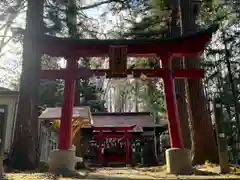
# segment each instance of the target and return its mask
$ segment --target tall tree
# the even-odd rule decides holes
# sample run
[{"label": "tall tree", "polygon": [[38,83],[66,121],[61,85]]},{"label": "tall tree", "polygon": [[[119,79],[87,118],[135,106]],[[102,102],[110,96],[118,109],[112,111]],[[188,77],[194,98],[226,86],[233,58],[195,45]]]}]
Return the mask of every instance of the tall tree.
[{"label": "tall tree", "polygon": [[[77,4],[76,0],[68,0],[66,15],[67,19],[66,20],[68,29],[68,33],[69,37],[73,38],[74,39],[79,39],[80,34],[78,33],[77,24],[77,18],[78,14],[77,9]],[[80,104],[80,95],[79,91],[80,81],[78,80],[76,80],[75,89],[75,97],[74,104],[75,106],[79,106]]]},{"label": "tall tree", "polygon": [[[196,79],[189,79],[186,81],[186,85],[188,97],[187,101],[189,105],[190,121],[190,129],[193,137],[192,142],[192,149],[194,157],[192,161],[196,164],[203,164],[207,160],[213,162],[218,162],[218,156],[216,143],[212,124],[210,116],[207,109],[207,102],[204,94],[204,90],[202,80]],[[199,4],[194,4],[192,0],[180,0],[181,18],[181,23],[182,33],[185,34],[196,32],[198,29],[196,22],[197,17],[199,9]],[[200,68],[200,57],[196,56],[191,57],[184,57],[185,68]]]},{"label": "tall tree", "polygon": [[38,73],[40,69],[41,65],[41,53],[37,45],[37,40],[43,33],[43,0],[28,0],[27,5],[26,28],[24,33],[23,54],[23,58],[22,71],[20,83],[20,90],[18,110],[17,115],[15,135],[13,144],[12,155],[12,162],[13,168],[22,169],[24,170],[29,169],[34,169],[38,166],[39,154],[39,145],[38,126],[39,128],[37,103],[38,99],[38,90],[39,82]]},{"label": "tall tree", "polygon": [[[189,121],[187,105],[186,98],[185,84],[185,80],[183,79],[175,79],[175,87],[177,103],[178,111],[180,120],[181,130],[183,141],[184,147],[190,149],[191,149],[191,142],[189,125]],[[169,7],[171,12],[170,23],[169,32],[170,30],[169,36],[175,38],[173,37],[177,37],[181,36],[181,30],[179,20],[179,5],[178,0],[171,0],[167,2],[166,3],[168,7]],[[171,67],[173,70],[176,69],[183,68],[183,58],[175,58],[170,62],[172,62]]]}]

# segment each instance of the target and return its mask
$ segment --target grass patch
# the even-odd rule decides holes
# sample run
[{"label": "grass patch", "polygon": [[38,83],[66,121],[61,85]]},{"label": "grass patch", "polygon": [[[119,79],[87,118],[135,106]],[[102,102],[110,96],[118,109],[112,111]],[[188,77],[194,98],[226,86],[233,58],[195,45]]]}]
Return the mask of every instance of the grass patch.
[{"label": "grass patch", "polygon": [[234,165],[230,164],[230,169],[231,167],[232,174],[236,175],[240,175],[240,165]]},{"label": "grass patch", "polygon": [[139,171],[146,172],[164,172],[166,169],[167,168],[166,165],[161,165],[163,166],[159,166],[147,167],[138,167],[140,168],[136,167],[135,169]]},{"label": "grass patch", "polygon": [[[229,165],[230,169],[230,173],[228,174],[220,174],[220,169],[219,165],[208,162],[205,162],[205,164],[194,167],[195,170],[194,171],[193,176],[206,176],[223,177],[235,177],[240,175],[240,166],[238,165],[233,165],[231,164]],[[140,172],[147,174],[153,174],[151,175],[158,174],[166,174],[166,165],[161,165],[163,166],[147,167],[135,167],[134,169]]]},{"label": "grass patch", "polygon": [[40,173],[42,174],[36,173],[31,174],[25,173],[10,173],[12,174],[7,174],[4,180],[21,180],[19,179],[24,180],[73,180],[73,178],[64,178],[60,176],[56,176],[51,174],[44,174]]}]

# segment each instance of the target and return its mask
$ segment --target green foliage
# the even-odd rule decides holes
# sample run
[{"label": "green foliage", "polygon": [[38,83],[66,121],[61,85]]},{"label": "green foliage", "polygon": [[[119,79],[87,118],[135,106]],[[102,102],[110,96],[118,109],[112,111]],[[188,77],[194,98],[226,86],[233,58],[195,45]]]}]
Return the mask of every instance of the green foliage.
[{"label": "green foliage", "polygon": [[166,23],[163,18],[164,17],[158,16],[146,16],[144,17],[143,17],[141,22],[132,22],[132,27],[128,32],[124,34],[124,37],[131,37],[137,39],[137,38],[141,39],[146,38],[155,38],[166,37]]},{"label": "green foliage", "polygon": [[63,102],[63,82],[61,82],[57,80],[52,81],[50,80],[42,80],[40,81],[39,96],[39,105],[42,106],[53,107],[57,105],[58,104],[62,104]]},{"label": "green foliage", "polygon": [[200,16],[198,22],[200,26],[200,28],[205,28],[212,24],[223,24],[221,23],[228,24],[232,24],[236,19],[236,13],[233,12],[233,8],[227,5],[212,5],[210,9],[206,4],[203,4],[201,7],[200,12]]},{"label": "green foliage", "polygon": [[213,99],[217,96],[221,98],[221,102],[223,106],[224,120],[225,125],[224,128],[228,141],[228,145],[232,147],[235,158],[236,158],[236,143],[237,135],[239,132],[238,123],[238,118],[240,94],[240,70],[239,57],[238,59],[240,53],[239,48],[239,18],[238,13],[235,6],[229,3],[224,5],[218,6],[212,9],[211,15],[203,15],[200,20],[207,24],[212,21],[216,21],[222,23],[219,31],[211,45],[206,49],[203,66],[205,67],[206,71],[206,76],[205,80],[206,90],[208,97],[209,102],[211,103]]},{"label": "green foliage", "polygon": [[106,111],[106,109],[104,105],[105,103],[105,101],[101,99],[100,98],[101,93],[105,93],[104,92],[101,87],[97,88],[95,83],[87,80],[82,80],[79,82],[80,84],[78,91],[80,94],[80,105],[86,106],[90,106],[92,112],[102,112]]},{"label": "green foliage", "polygon": [[[167,31],[168,33],[169,15],[168,17],[169,11],[166,7],[164,1],[151,0],[149,6],[148,10],[140,16],[142,21],[136,22],[134,17],[128,21],[133,25],[129,29],[123,36],[129,38],[129,37],[137,39],[138,38],[164,38],[168,36]],[[154,116],[157,115],[159,111],[161,112],[165,111],[164,102],[163,87],[161,82],[159,82],[159,78],[151,79],[145,79],[135,80],[135,83],[130,83],[130,88],[133,95],[131,96],[136,96],[137,103],[142,104],[142,109],[140,110],[152,112]],[[140,59],[136,58],[132,59],[129,66],[132,68],[153,68],[159,66],[159,62],[154,58],[144,58]],[[125,91],[127,92],[127,88]]]},{"label": "green foliage", "polygon": [[168,15],[167,15],[169,11],[165,8],[164,3],[164,2],[160,0],[161,1],[152,0],[150,2],[148,11],[140,15],[141,16],[141,20],[140,22],[136,22],[136,18],[134,16],[133,18],[128,20],[132,25],[130,29],[123,35],[124,37],[139,38],[163,38],[167,36],[168,25],[169,21]]},{"label": "green foliage", "polygon": [[[75,6],[59,5],[55,2],[48,4],[46,6],[45,18],[46,32],[55,35],[60,33],[64,36],[69,36],[73,38],[77,39],[86,35],[86,31],[89,34],[91,26],[84,23],[88,17],[82,16],[83,12],[78,8],[76,8],[80,6]],[[77,93],[80,94],[80,105],[86,106],[90,106],[93,112],[100,111],[105,111],[105,106],[104,108],[105,101],[101,100],[100,96],[103,91],[100,87],[96,87],[96,83],[92,82],[89,80],[80,80],[78,89],[76,89]],[[57,104],[63,104],[63,81],[53,81],[45,80],[40,82],[40,105],[54,106]],[[86,67],[90,68],[90,59],[82,59],[80,65]],[[81,23],[77,25],[70,19],[78,19]],[[47,62],[52,60],[56,62],[58,59],[51,58],[46,60]],[[93,33],[90,33],[91,36],[97,36]],[[56,63],[54,68],[58,67]],[[67,11],[63,10],[67,8]]]}]

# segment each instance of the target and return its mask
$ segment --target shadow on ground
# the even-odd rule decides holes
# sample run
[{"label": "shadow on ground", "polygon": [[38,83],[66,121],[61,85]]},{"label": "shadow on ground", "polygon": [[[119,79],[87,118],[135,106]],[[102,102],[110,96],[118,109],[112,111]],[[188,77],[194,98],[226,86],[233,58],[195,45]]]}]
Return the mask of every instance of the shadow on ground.
[{"label": "shadow on ground", "polygon": [[96,179],[101,180],[167,180],[165,179],[172,180],[192,180],[190,179],[197,180],[221,180],[219,179],[224,180],[237,179],[235,178],[211,178],[203,177],[205,178],[199,177],[182,177],[184,178],[178,177],[163,177],[147,178],[148,179],[144,178],[135,178],[119,177],[114,176],[98,175],[91,175],[86,179],[91,180],[98,180]]}]

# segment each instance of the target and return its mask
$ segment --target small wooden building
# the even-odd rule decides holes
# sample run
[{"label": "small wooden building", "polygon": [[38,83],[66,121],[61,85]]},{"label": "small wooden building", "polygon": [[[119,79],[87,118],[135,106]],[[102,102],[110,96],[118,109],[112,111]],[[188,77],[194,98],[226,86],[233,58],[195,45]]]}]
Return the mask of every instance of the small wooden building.
[{"label": "small wooden building", "polygon": [[40,124],[40,143],[40,161],[43,162],[48,162],[48,160],[49,154],[52,150],[57,149],[58,141],[58,130],[52,127],[52,124],[48,121],[41,121]]},{"label": "small wooden building", "polygon": [[[47,162],[50,151],[54,149],[57,149],[59,132],[60,122],[60,120],[62,112],[61,107],[50,107],[52,108],[47,108],[43,111],[39,117],[41,125],[41,135],[40,139],[41,149],[41,161],[43,161]],[[75,141],[76,142],[76,139],[79,139],[78,135],[76,136],[74,134],[79,134],[80,128],[83,125],[89,125],[91,116],[90,115],[90,111],[89,107],[85,106],[83,107],[74,107],[73,110],[72,120],[73,126],[73,141]],[[80,142],[75,143],[73,143],[77,148],[77,156],[79,153],[79,146]]]}]

